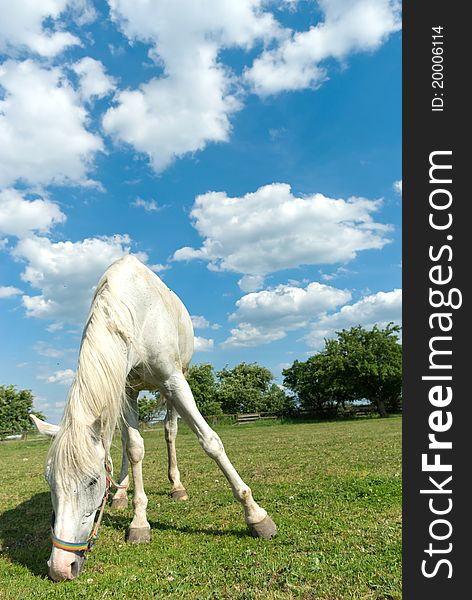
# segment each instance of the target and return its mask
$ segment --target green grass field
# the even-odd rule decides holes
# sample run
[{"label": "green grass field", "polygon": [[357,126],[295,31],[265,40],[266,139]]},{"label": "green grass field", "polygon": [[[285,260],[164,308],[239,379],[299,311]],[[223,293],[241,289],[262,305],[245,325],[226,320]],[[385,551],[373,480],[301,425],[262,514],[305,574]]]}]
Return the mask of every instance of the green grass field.
[{"label": "green grass field", "polygon": [[[182,426],[177,441],[181,478],[191,497],[187,503],[177,503],[168,496],[165,444],[162,431],[144,433],[146,448],[144,479],[149,500],[148,518],[152,528],[152,542],[147,545],[127,545],[124,539],[132,511],[107,509],[97,545],[88,558],[81,576],[72,582],[52,583],[46,577],[46,564],[50,551],[49,528],[51,508],[49,490],[42,476],[48,441],[18,441],[0,444],[0,598],[104,598],[261,599],[297,598],[327,600],[401,599],[401,418],[382,419],[302,424],[252,424],[217,428],[231,460],[252,490],[257,501],[268,511],[278,526],[278,536],[269,542],[249,537],[241,511],[216,465],[203,453],[191,431]],[[115,465],[119,465],[120,447],[114,448]]]}]

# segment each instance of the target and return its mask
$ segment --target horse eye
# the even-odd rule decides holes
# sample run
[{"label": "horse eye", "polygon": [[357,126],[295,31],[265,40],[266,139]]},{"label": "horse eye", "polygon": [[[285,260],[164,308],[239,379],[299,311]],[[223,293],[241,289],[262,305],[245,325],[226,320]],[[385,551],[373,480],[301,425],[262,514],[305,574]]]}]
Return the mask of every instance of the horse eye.
[{"label": "horse eye", "polygon": [[93,486],[97,483],[98,479],[92,479],[88,485],[88,487],[92,487]]}]

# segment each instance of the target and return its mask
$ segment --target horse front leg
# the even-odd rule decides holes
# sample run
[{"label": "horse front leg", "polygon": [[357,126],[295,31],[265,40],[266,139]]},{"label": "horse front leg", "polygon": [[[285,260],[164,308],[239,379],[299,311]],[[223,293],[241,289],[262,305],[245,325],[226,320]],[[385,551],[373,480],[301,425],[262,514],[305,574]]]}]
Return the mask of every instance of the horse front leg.
[{"label": "horse front leg", "polygon": [[198,410],[190,388],[184,376],[180,371],[167,378],[163,385],[166,396],[174,407],[197,436],[199,442],[204,450],[218,465],[230,484],[234,496],[241,504],[244,510],[245,520],[252,535],[258,537],[269,539],[275,535],[277,529],[275,524],[265,510],[256,503],[249,487],[241,478],[227,456],[220,438],[211,428]]},{"label": "horse front leg", "polygon": [[171,495],[173,499],[180,501],[188,500],[188,495],[180,479],[180,472],[177,465],[176,446],[175,442],[178,428],[178,413],[168,402],[164,428],[165,426],[165,435],[168,457],[168,477],[171,484]]},{"label": "horse front leg", "polygon": [[150,526],[147,520],[146,512],[148,501],[147,497],[144,491],[142,472],[142,464],[145,452],[143,439],[138,428],[138,412],[137,401],[138,393],[133,391],[128,394],[129,400],[129,410],[127,416],[127,435],[126,446],[127,454],[131,468],[134,486],[133,502],[134,514],[133,519],[128,530],[127,541],[134,543],[150,542]]},{"label": "horse front leg", "polygon": [[128,476],[129,463],[127,451],[128,439],[128,427],[124,423],[121,431],[122,449],[122,458],[120,474],[118,480],[119,488],[114,495],[112,501],[112,508],[117,509],[126,508],[128,504],[127,488],[129,484],[129,474]]}]

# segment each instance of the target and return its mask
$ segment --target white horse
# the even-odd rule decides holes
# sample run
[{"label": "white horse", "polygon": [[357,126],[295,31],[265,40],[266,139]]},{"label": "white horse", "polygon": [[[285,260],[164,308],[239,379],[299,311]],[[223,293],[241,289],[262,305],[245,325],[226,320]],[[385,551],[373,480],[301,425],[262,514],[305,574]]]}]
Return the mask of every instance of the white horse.
[{"label": "white horse", "polygon": [[45,475],[50,486],[54,515],[52,527],[53,548],[48,563],[50,577],[56,581],[75,578],[82,569],[85,549],[96,533],[95,514],[100,507],[100,520],[109,483],[110,447],[114,431],[120,416],[126,424],[123,429],[123,438],[134,481],[134,515],[128,531],[128,542],[145,542],[150,540],[150,526],[146,517],[147,499],[143,486],[142,469],[144,442],[138,430],[137,411],[137,397],[140,390],[158,390],[166,403],[169,417],[166,424],[169,458],[169,474],[175,494],[187,495],[181,483],[175,456],[176,413],[181,415],[196,435],[205,452],[215,460],[229,482],[235,497],[242,505],[246,523],[254,536],[270,539],[276,532],[276,526],[265,510],[256,503],[249,488],[241,478],[229,460],[219,437],[200,414],[185,376],[193,351],[193,327],[188,313],[180,299],[149,269],[134,257],[127,256],[111,264],[98,283],[82,338],[76,375],[69,392],[63,418],[49,452]]}]

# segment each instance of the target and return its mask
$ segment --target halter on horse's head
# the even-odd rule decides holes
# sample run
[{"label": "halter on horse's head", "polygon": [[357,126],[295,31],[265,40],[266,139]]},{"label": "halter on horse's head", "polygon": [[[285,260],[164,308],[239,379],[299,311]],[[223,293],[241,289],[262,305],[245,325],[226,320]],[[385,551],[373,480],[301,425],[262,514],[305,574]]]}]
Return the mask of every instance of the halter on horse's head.
[{"label": "halter on horse's head", "polygon": [[86,541],[78,542],[65,541],[56,536],[54,529],[55,523],[55,512],[52,513],[51,526],[51,539],[54,547],[64,551],[76,553],[80,559],[85,557],[85,552],[92,550],[97,538],[107,500],[112,487],[119,489],[126,489],[128,485],[120,485],[116,483],[112,477],[110,461],[105,460],[106,480],[105,492],[99,509],[99,513],[92,530]]}]

